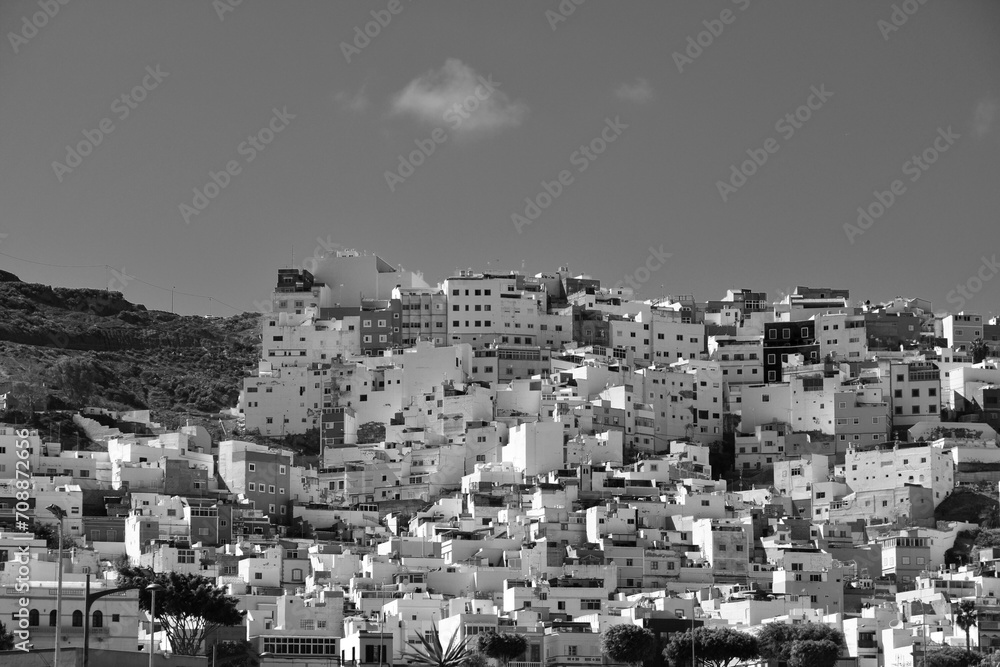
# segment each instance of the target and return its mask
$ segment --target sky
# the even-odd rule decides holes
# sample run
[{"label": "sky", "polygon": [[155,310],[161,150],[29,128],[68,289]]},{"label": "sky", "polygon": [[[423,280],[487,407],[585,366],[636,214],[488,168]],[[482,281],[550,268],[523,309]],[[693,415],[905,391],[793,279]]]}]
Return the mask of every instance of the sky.
[{"label": "sky", "polygon": [[459,269],[550,272],[562,266],[612,284],[631,281],[641,298],[689,294],[700,300],[721,298],[730,287],[763,290],[774,299],[800,285],[849,288],[854,300],[923,297],[938,311],[1000,313],[1000,235],[996,219],[1000,206],[1000,4],[991,0],[841,0],[821,3],[796,0],[441,2],[417,1],[107,0],[2,0],[0,9],[0,267],[30,282],[120,290],[130,301],[190,314],[231,315],[269,298],[278,270],[337,246],[369,252],[438,284]]}]

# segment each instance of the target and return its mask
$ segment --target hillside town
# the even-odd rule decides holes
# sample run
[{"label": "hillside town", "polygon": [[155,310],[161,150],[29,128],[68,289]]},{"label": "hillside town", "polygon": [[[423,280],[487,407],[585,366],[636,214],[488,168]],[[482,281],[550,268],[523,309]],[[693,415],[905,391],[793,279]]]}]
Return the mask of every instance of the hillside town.
[{"label": "hillside town", "polygon": [[[65,664],[250,665],[369,667],[414,664],[498,664],[510,667],[613,665],[925,667],[943,656],[1000,658],[1000,446],[1000,322],[972,312],[947,313],[911,295],[876,304],[836,287],[798,287],[785,296],[739,287],[705,300],[686,293],[639,299],[643,281],[610,285],[563,267],[541,274],[463,268],[436,286],[376,254],[340,249],[317,260],[312,270],[281,267],[260,315],[260,360],[246,373],[222,439],[199,424],[164,425],[148,410],[80,409],[72,419],[99,448],[65,450],[51,433],[10,422],[0,426],[0,617],[16,646],[0,658],[43,651]],[[234,622],[199,621],[162,608],[153,619],[148,609],[173,594],[157,577],[203,577],[241,612]],[[821,658],[810,634],[799,652],[765,650],[764,637],[783,627],[828,627],[836,650]],[[696,638],[726,629],[748,634],[760,647],[742,654]],[[627,625],[654,648],[630,659],[608,638]],[[461,647],[460,661],[419,662],[417,656]],[[246,646],[255,663],[219,657],[222,646]],[[315,440],[314,456],[288,444],[292,436]],[[478,638],[514,638],[511,651]]]}]

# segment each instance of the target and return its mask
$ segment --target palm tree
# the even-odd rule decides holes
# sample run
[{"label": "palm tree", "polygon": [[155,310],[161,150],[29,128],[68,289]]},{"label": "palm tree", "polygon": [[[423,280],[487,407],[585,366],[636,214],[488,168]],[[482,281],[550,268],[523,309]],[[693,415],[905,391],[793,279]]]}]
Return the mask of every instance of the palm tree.
[{"label": "palm tree", "polygon": [[407,646],[402,655],[412,664],[421,665],[425,667],[462,667],[468,657],[468,643],[471,637],[467,637],[456,643],[457,633],[450,638],[446,647],[442,645],[437,627],[433,626],[434,631],[432,639],[428,639],[423,635],[418,633],[418,637],[422,646],[418,650]]},{"label": "palm tree", "polygon": [[989,529],[1000,528],[1000,504],[984,508],[980,513],[979,520],[981,528]]},{"label": "palm tree", "polygon": [[955,624],[964,630],[966,637],[967,651],[970,650],[970,627],[977,625],[978,617],[975,602],[971,600],[962,600],[959,604],[955,616]]},{"label": "palm tree", "polygon": [[971,344],[971,352],[973,359],[973,363],[979,363],[988,357],[990,352],[988,345],[982,338],[978,338]]}]

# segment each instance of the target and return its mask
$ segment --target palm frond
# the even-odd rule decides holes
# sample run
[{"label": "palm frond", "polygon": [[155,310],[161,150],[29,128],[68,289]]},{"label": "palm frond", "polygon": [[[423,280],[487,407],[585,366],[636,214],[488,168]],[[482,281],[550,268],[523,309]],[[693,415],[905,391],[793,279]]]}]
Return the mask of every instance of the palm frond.
[{"label": "palm frond", "polygon": [[418,650],[407,646],[402,652],[402,657],[410,662],[410,664],[423,665],[427,667],[461,667],[468,654],[468,644],[471,637],[467,637],[455,644],[457,634],[452,635],[446,647],[441,644],[438,628],[433,624],[433,635],[430,641],[422,634],[417,635],[423,650]]}]

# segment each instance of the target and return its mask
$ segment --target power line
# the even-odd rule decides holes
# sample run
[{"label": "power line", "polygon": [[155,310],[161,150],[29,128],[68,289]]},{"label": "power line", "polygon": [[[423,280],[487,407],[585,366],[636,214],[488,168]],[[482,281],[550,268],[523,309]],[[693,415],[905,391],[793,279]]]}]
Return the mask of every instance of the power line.
[{"label": "power line", "polygon": [[51,267],[62,268],[104,268],[108,265],[62,265],[36,261],[16,257],[7,253],[0,252],[0,255],[2,255],[18,261],[33,264]]},{"label": "power line", "polygon": [[[243,310],[235,307],[217,298],[209,296],[178,291],[170,287],[166,287],[143,280],[133,275],[125,274],[123,270],[122,275],[129,283],[132,279],[151,287],[178,294],[195,298],[206,299],[210,302],[217,302],[231,309],[237,313],[242,313]],[[97,265],[66,265],[43,262],[16,257],[7,253],[0,252],[0,255],[19,261],[32,264],[55,268],[64,268],[89,269],[100,268],[115,271],[116,269],[107,264]]]}]

